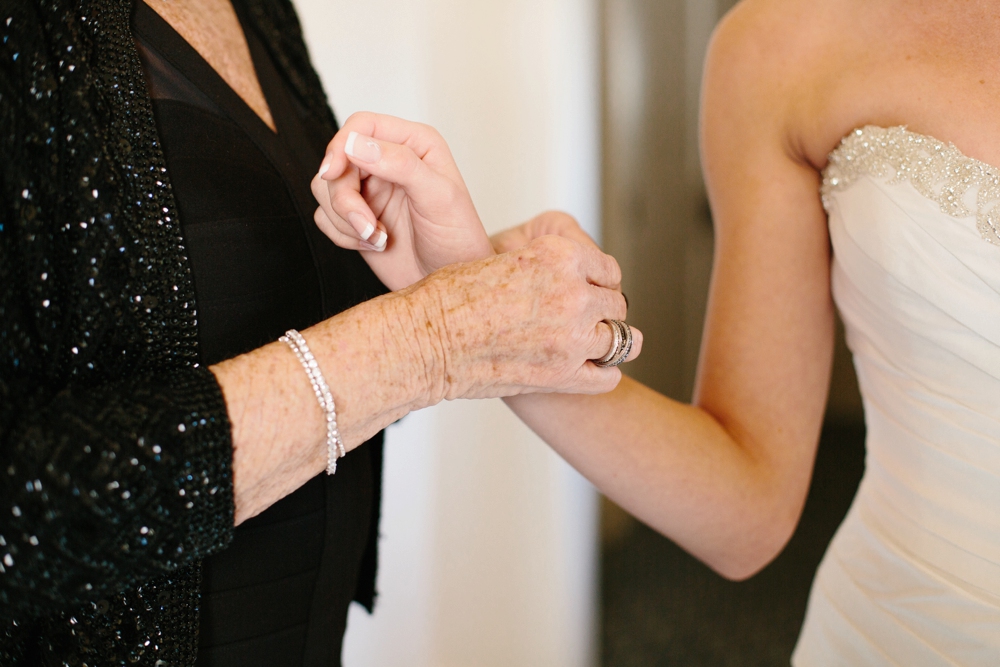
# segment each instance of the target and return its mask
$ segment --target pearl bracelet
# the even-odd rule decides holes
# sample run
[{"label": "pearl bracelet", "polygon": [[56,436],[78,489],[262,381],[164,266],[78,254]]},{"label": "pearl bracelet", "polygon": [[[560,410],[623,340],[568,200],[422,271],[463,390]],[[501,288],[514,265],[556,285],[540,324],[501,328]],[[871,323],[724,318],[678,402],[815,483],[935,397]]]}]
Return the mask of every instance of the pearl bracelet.
[{"label": "pearl bracelet", "polygon": [[305,369],[312,387],[326,418],[328,458],[327,474],[332,475],[336,472],[337,464],[337,459],[346,455],[344,444],[340,436],[337,423],[335,405],[332,394],[315,358],[311,352],[303,336],[297,331],[293,329],[288,331],[279,340],[289,346]]}]

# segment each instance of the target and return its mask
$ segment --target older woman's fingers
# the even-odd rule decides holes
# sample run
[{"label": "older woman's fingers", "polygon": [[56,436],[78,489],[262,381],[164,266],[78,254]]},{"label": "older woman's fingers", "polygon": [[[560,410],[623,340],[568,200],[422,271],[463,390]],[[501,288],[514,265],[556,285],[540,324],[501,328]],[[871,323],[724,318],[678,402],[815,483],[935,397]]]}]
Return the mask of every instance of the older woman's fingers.
[{"label": "older woman's fingers", "polygon": [[[588,351],[588,358],[592,360],[602,359],[610,353],[615,344],[615,331],[607,321],[602,321],[596,325],[594,333],[593,342]],[[630,327],[633,339],[632,348],[623,363],[631,361],[638,357],[641,351],[643,337],[641,332],[634,327]]]},{"label": "older woman's fingers", "polygon": [[553,234],[574,240],[584,245],[600,249],[597,244],[580,226],[574,217],[562,211],[550,210],[538,215],[526,224],[541,234]]},{"label": "older woman's fingers", "polygon": [[633,335],[633,345],[631,350],[625,361],[626,363],[635,360],[641,353],[643,342],[643,336],[642,332],[634,327],[630,327]]},{"label": "older woman's fingers", "polygon": [[533,252],[549,256],[555,261],[567,260],[575,267],[578,276],[583,278],[592,285],[614,291],[619,291],[621,279],[621,270],[616,260],[591,244],[582,244],[564,237],[552,235],[545,235],[530,242],[525,248],[532,248]]},{"label": "older woman's fingers", "polygon": [[522,247],[535,238],[528,233],[526,223],[515,227],[504,230],[490,237],[491,244],[497,254],[505,253]]},{"label": "older woman's fingers", "polygon": [[627,306],[623,295],[619,291],[609,288],[591,285],[590,287],[599,314],[604,318],[609,319],[624,320],[627,315]]},{"label": "older woman's fingers", "polygon": [[607,320],[624,320],[626,316],[626,309],[623,298],[619,292],[605,288],[589,285],[585,288],[589,293],[587,311],[589,315],[598,321],[594,327],[593,332],[586,350],[588,359],[598,359],[604,357],[613,345],[615,331]]},{"label": "older woman's fingers", "polygon": [[615,328],[608,321],[601,321],[595,327],[594,336],[594,340],[587,352],[587,358],[593,360],[603,359],[611,352],[612,348],[615,344],[616,336]]},{"label": "older woman's fingers", "polygon": [[572,387],[565,393],[600,394],[607,393],[614,390],[620,382],[622,377],[621,369],[617,367],[601,368],[591,363],[587,363],[579,369]]},{"label": "older woman's fingers", "polygon": [[621,282],[621,270],[615,258],[602,252],[594,246],[580,244],[583,249],[583,267],[586,273],[587,280],[592,284],[612,290],[619,290]]}]

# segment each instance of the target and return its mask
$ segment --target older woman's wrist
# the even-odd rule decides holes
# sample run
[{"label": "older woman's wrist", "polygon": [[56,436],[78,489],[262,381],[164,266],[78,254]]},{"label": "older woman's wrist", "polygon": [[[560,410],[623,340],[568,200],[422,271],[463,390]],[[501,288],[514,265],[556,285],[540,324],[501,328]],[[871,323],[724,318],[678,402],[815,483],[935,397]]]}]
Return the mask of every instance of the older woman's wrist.
[{"label": "older woman's wrist", "polygon": [[391,307],[387,312],[388,318],[384,330],[387,343],[397,346],[412,387],[411,409],[416,410],[435,405],[447,397],[449,375],[447,371],[449,355],[444,324],[444,296],[439,278],[431,276],[395,294]]},{"label": "older woman's wrist", "polygon": [[304,332],[325,373],[336,402],[341,435],[349,450],[373,436],[380,430],[408,413],[440,402],[444,394],[442,387],[444,377],[441,347],[437,331],[441,317],[435,313],[433,290],[425,288],[421,283],[361,304]]}]

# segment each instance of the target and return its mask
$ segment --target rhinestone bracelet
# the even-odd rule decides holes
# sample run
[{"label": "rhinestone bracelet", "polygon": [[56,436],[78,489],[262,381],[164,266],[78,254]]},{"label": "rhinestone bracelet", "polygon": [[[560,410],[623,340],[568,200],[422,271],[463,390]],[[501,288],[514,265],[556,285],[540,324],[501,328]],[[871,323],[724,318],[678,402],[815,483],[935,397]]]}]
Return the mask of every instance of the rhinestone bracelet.
[{"label": "rhinestone bracelet", "polygon": [[337,423],[334,399],[317,361],[311,352],[303,336],[295,329],[287,331],[279,340],[289,346],[305,369],[312,387],[326,418],[328,458],[327,475],[333,475],[336,471],[338,458],[346,455],[344,444],[340,436]]}]

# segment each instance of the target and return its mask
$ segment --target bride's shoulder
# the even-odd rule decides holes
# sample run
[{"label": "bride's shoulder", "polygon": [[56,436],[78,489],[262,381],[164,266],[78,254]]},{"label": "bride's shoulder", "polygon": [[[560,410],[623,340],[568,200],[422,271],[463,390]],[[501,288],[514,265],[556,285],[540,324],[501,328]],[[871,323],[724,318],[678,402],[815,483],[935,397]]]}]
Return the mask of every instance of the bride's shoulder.
[{"label": "bride's shoulder", "polygon": [[802,138],[821,134],[838,108],[831,100],[838,94],[847,64],[856,63],[858,56],[867,48],[857,26],[865,14],[864,0],[742,0],[720,22],[713,35],[706,60],[703,96],[703,118],[716,125],[739,125],[742,131],[769,137],[779,136],[794,157],[812,163],[814,155]]},{"label": "bride's shoulder", "polygon": [[743,0],[735,5],[720,22],[713,35],[709,53],[709,61],[719,61],[727,67],[743,70],[754,69],[755,78],[785,77],[792,72],[803,73],[829,59],[831,49],[840,49],[856,31],[849,30],[852,15],[858,19],[859,0],[829,0],[823,3],[812,0]]}]

